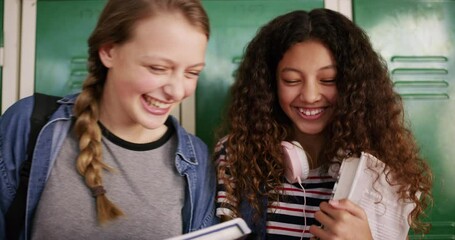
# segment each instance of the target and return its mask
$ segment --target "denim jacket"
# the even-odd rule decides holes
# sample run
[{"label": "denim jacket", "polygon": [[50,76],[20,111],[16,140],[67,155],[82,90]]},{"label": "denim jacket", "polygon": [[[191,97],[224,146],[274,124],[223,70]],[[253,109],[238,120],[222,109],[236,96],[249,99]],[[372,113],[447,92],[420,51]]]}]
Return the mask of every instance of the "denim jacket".
[{"label": "denim jacket", "polygon": [[[175,118],[171,117],[178,137],[178,144],[175,159],[175,165],[178,172],[186,178],[185,202],[182,211],[183,233],[189,232],[207,227],[219,222],[215,214],[215,203],[216,185],[215,170],[206,145],[198,138],[186,132],[179,124]],[[5,215],[14,198],[19,184],[21,163],[26,160],[26,152],[30,127],[30,119],[33,107],[33,97],[28,97],[19,101],[9,108],[0,118],[0,239],[5,239]],[[25,226],[26,232],[22,232],[21,239],[29,239],[33,216],[53,165],[73,122],[74,118],[72,111],[77,95],[70,95],[59,100],[60,105],[42,129],[38,136],[34,151],[28,189]]]}]

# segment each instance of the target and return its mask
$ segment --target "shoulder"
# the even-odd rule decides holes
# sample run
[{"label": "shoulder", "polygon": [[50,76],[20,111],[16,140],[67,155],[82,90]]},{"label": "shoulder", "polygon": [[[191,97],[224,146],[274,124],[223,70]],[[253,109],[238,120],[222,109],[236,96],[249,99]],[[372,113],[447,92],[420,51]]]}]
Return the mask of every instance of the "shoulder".
[{"label": "shoulder", "polygon": [[216,166],[218,167],[226,165],[226,161],[227,157],[226,158],[227,152],[227,142],[228,136],[225,136],[219,140],[215,146],[214,154],[215,162]]},{"label": "shoulder", "polygon": [[215,152],[217,153],[221,151],[225,151],[228,138],[228,136],[225,136],[219,140],[215,146]]},{"label": "shoulder", "polygon": [[[32,114],[35,102],[38,99],[33,95],[19,100],[9,107],[0,117],[0,126],[2,129],[2,131],[8,128],[17,128],[19,127],[25,130],[29,130],[30,120]],[[68,95],[59,99],[58,102],[61,105],[59,117],[65,116],[68,117],[72,114],[72,108],[76,99],[79,94],[71,94],[73,95]]]},{"label": "shoulder", "polygon": [[227,147],[228,140],[228,136],[225,136],[219,140],[215,146],[215,155],[224,154],[225,156]]},{"label": "shoulder", "polygon": [[13,114],[26,113],[27,111],[31,113],[32,108],[34,103],[34,96],[28,96],[17,101],[12,105],[8,108],[2,116],[8,115],[9,114]]},{"label": "shoulder", "polygon": [[33,96],[28,96],[30,97],[23,98],[16,102],[11,106],[2,114],[0,118],[2,127],[9,125],[7,126],[16,125],[17,126],[23,124],[28,124],[33,108],[34,100]]}]

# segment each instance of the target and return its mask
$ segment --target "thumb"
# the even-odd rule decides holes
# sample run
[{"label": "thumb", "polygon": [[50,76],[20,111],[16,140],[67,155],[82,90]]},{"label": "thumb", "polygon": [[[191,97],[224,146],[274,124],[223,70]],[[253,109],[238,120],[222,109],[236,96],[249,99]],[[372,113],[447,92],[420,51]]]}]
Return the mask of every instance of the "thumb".
[{"label": "thumb", "polygon": [[329,204],[336,209],[345,210],[352,214],[353,215],[362,219],[367,219],[366,213],[364,211],[361,207],[351,201],[347,199],[335,200],[331,199],[330,201],[329,199]]}]

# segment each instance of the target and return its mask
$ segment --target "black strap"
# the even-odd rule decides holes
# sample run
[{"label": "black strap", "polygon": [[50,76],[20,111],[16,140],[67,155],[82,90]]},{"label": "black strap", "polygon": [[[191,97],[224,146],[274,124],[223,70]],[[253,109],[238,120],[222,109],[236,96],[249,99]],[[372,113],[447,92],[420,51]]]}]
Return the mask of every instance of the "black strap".
[{"label": "black strap", "polygon": [[6,238],[9,240],[14,240],[19,239],[21,231],[24,226],[26,208],[26,204],[28,184],[34,149],[38,135],[41,129],[47,122],[49,118],[59,105],[57,102],[61,97],[52,96],[39,93],[34,93],[34,104],[32,114],[30,119],[31,127],[30,125],[29,141],[27,147],[27,160],[21,165],[19,186],[14,199],[5,216],[6,224]]}]

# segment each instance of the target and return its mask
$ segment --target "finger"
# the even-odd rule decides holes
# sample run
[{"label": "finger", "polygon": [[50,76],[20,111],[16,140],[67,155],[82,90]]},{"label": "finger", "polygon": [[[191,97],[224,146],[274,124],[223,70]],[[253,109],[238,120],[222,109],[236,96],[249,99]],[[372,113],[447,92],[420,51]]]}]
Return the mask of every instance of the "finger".
[{"label": "finger", "polygon": [[311,239],[319,239],[323,240],[326,239],[330,239],[332,235],[328,232],[326,231],[322,228],[315,225],[311,225],[309,229],[310,233],[314,235],[314,238]]},{"label": "finger", "polygon": [[351,214],[359,218],[363,219],[367,219],[367,217],[365,211],[359,206],[351,201],[347,199],[344,199],[340,200],[329,200],[329,205],[336,209],[342,210],[346,210],[347,211]]},{"label": "finger", "polygon": [[317,221],[323,225],[332,225],[334,223],[335,219],[326,213],[321,209],[321,210],[314,213],[314,216]]},{"label": "finger", "polygon": [[329,217],[334,220],[336,220],[339,214],[343,209],[341,209],[335,208],[327,202],[321,202],[320,206],[319,204],[320,209],[323,213]]},{"label": "finger", "polygon": [[335,208],[327,202],[326,201],[322,201],[324,202],[321,202],[319,206],[321,211],[326,212],[324,213],[330,212],[336,209],[337,208]]},{"label": "finger", "polygon": [[[327,203],[322,204],[321,202],[320,207],[321,213],[325,213],[320,215],[321,221],[319,222],[325,226],[324,229],[329,232],[333,233],[338,232],[337,228],[338,229],[345,224],[353,221],[353,219],[361,219],[356,216],[355,216],[350,212],[345,209],[340,207],[338,208],[333,207],[331,204]],[[316,218],[316,213],[315,216]]]}]

